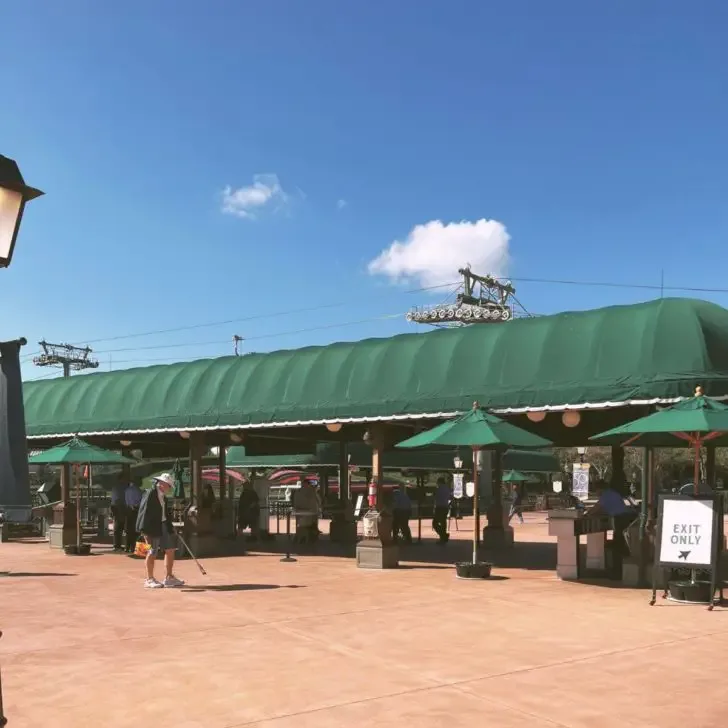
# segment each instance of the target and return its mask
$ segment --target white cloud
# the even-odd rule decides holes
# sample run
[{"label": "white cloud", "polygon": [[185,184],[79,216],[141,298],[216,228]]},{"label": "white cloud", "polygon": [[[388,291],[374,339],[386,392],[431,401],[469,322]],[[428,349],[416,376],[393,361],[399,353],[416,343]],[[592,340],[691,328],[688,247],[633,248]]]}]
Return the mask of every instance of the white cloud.
[{"label": "white cloud", "polygon": [[369,263],[368,269],[371,274],[384,275],[395,281],[416,280],[423,286],[437,286],[458,280],[458,269],[470,264],[474,272],[481,274],[505,275],[508,266],[510,236],[503,224],[495,220],[481,219],[473,222],[467,221],[445,224],[438,219],[413,227],[404,242],[395,241],[377,257]]},{"label": "white cloud", "polygon": [[341,210],[348,206],[348,202],[344,199],[339,199],[336,204],[338,210]]},{"label": "white cloud", "polygon": [[273,205],[278,209],[288,201],[288,196],[283,189],[276,174],[260,174],[254,176],[252,185],[235,188],[227,185],[222,192],[222,212],[249,219],[255,218],[256,212],[266,206]]}]

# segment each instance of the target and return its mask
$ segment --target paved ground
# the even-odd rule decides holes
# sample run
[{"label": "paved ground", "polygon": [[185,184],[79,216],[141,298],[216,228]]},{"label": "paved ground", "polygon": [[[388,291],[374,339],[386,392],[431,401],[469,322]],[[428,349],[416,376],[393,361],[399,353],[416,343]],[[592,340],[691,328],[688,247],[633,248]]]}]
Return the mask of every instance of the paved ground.
[{"label": "paved ground", "polygon": [[[68,727],[291,728],[358,726],[469,727],[480,723],[497,728],[548,726],[588,727],[613,726],[709,727],[725,724],[728,700],[720,669],[728,643],[728,613],[662,603],[650,609],[647,593],[595,585],[560,583],[548,567],[553,556],[542,518],[530,516],[525,526],[516,525],[518,548],[496,570],[499,579],[478,583],[457,580],[445,563],[457,550],[467,551],[465,523],[446,553],[433,544],[410,548],[405,568],[388,572],[359,572],[350,560],[319,555],[301,556],[296,563],[282,564],[276,554],[206,560],[209,577],[201,577],[190,560],[179,564],[178,573],[192,585],[184,590],[145,591],[141,588],[142,564],[104,552],[88,558],[66,557],[41,544],[2,543],[0,550],[1,658],[5,708],[10,728]],[[533,568],[513,568],[527,558]]]}]

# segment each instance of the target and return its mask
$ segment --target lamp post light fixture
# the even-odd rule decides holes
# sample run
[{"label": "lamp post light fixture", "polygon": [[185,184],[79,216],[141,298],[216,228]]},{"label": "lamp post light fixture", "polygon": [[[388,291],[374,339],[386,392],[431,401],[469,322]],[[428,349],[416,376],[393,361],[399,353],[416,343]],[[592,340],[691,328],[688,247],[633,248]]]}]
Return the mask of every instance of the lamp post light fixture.
[{"label": "lamp post light fixture", "polygon": [[584,463],[584,459],[587,451],[587,448],[583,446],[579,446],[581,447],[577,447],[577,452],[580,458],[580,462],[583,464]]},{"label": "lamp post light fixture", "polygon": [[454,457],[453,460],[453,464],[455,469],[457,470],[461,470],[463,466],[463,460],[458,452]]},{"label": "lamp post light fixture", "polygon": [[25,206],[27,202],[41,196],[44,192],[26,185],[16,162],[10,158],[0,155],[0,268],[4,268],[10,265]]}]

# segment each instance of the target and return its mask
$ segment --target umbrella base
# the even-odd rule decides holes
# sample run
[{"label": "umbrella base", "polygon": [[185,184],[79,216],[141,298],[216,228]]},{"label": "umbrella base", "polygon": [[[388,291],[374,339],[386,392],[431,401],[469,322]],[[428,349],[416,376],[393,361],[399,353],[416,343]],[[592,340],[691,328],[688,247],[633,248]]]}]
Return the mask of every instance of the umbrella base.
[{"label": "umbrella base", "polygon": [[75,544],[68,545],[64,547],[64,551],[66,555],[79,556],[83,556],[91,554],[91,544],[83,543],[79,546]]},{"label": "umbrella base", "polygon": [[466,579],[488,579],[491,575],[492,567],[492,563],[479,561],[474,563],[471,561],[466,562],[457,562],[455,565],[457,578]]},{"label": "umbrella base", "polygon": [[668,599],[675,602],[687,604],[711,604],[714,596],[711,592],[712,586],[709,581],[696,580],[694,583],[689,580],[677,580],[668,582]]}]

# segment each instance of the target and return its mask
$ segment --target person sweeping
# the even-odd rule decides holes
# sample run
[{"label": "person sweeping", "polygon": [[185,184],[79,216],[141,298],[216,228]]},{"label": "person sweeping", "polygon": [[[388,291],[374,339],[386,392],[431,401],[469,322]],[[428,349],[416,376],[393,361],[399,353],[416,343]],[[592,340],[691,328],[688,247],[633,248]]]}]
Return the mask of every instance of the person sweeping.
[{"label": "person sweeping", "polygon": [[[174,482],[172,474],[164,473],[154,478],[152,487],[144,493],[139,508],[136,526],[136,530],[141,533],[148,546],[145,559],[146,573],[145,588],[170,588],[183,586],[184,582],[173,575],[173,571],[177,541],[176,535],[165,495],[172,490]],[[163,551],[166,574],[164,582],[159,582],[154,575],[156,556],[158,551]]]}]

